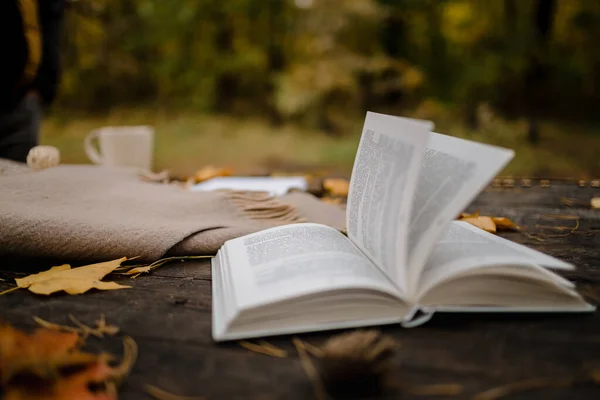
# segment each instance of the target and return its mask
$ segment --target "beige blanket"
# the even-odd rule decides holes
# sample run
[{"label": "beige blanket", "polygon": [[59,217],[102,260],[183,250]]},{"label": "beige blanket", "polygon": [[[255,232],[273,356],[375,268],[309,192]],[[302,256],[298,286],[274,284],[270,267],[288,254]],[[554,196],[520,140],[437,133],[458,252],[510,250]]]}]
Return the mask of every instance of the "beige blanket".
[{"label": "beige blanket", "polygon": [[223,192],[191,192],[177,185],[145,182],[132,170],[86,165],[63,165],[40,171],[33,171],[25,166],[0,159],[0,255],[47,257],[69,260],[96,261],[114,258],[140,256],[143,261],[150,261],[169,255],[213,254],[227,240],[281,224],[307,221],[321,223],[340,229],[344,227],[344,211],[339,207],[323,203],[313,196],[305,193],[294,193],[274,199],[263,194]]}]

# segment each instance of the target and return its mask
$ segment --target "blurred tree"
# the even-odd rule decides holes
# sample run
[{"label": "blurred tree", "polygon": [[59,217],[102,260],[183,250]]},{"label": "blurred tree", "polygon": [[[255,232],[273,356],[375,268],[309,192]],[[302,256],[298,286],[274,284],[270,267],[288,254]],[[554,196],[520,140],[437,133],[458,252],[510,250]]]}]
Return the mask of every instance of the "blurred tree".
[{"label": "blurred tree", "polygon": [[344,132],[349,115],[363,115],[367,109],[400,113],[431,98],[458,111],[472,127],[477,128],[477,111],[484,102],[506,117],[529,117],[532,121],[529,138],[534,143],[538,138],[535,121],[540,118],[598,118],[600,83],[600,2],[584,0],[323,0],[128,0],[74,0],[66,19],[63,81],[58,102],[62,108],[92,111],[131,105],[239,114],[257,114],[269,117],[274,122],[297,121],[338,133]]}]

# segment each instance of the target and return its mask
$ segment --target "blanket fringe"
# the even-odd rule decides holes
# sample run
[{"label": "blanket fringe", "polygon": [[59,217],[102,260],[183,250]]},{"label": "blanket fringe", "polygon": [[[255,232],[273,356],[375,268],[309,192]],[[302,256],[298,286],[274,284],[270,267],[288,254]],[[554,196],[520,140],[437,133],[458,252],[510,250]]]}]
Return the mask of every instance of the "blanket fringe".
[{"label": "blanket fringe", "polygon": [[284,223],[294,223],[307,222],[306,218],[302,217],[298,211],[294,206],[284,203],[278,200],[273,196],[266,192],[234,191],[225,191],[230,201],[238,207],[246,215],[252,219],[274,221]]}]

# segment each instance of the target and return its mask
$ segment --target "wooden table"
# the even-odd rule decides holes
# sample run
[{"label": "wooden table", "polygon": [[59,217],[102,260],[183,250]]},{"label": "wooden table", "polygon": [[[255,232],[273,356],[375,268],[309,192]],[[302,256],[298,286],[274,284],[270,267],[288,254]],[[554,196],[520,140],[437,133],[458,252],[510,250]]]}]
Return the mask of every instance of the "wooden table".
[{"label": "wooden table", "polygon": [[[177,394],[203,396],[208,399],[313,399],[313,389],[302,368],[289,336],[267,339],[273,344],[289,351],[288,358],[275,358],[250,352],[236,343],[216,344],[211,340],[211,274],[208,262],[187,262],[169,265],[133,280],[121,279],[134,287],[128,290],[89,293],[81,296],[66,296],[39,297],[25,291],[18,291],[0,297],[0,318],[22,328],[34,327],[33,315],[53,322],[69,324],[68,313],[90,324],[104,312],[108,321],[119,326],[124,334],[132,336],[139,345],[139,357],[130,377],[121,389],[120,399],[150,399],[141,389],[147,382]],[[450,398],[468,398],[485,389],[531,378],[559,379],[584,375],[589,368],[600,368],[600,312],[587,315],[527,315],[519,316],[453,315],[437,316],[424,326],[412,330],[389,325],[381,330],[400,341],[402,346],[397,355],[398,367],[393,378],[398,382],[424,385],[455,383],[463,386],[463,394]],[[488,188],[469,206],[468,211],[479,210],[482,215],[507,216],[533,234],[546,233],[539,240],[518,232],[500,234],[506,237],[576,264],[579,270],[568,274],[591,301],[597,303],[600,296],[600,211],[589,208],[590,198],[600,196],[600,189],[589,187],[581,188],[574,182],[552,182],[550,188],[543,188],[534,180],[530,188],[522,187],[517,180],[513,188]],[[542,388],[506,397],[512,399],[600,399],[600,386],[589,382],[562,388]],[[23,274],[23,261],[4,260],[0,272],[0,291],[12,287],[12,278]],[[121,354],[120,338],[89,341],[92,346]],[[298,335],[302,339],[318,346],[334,332]],[[404,393],[402,399],[436,398]],[[541,226],[576,226],[578,230],[556,229]],[[561,216],[578,216],[578,222]],[[399,398],[399,393],[392,393],[386,398]],[[45,263],[35,265],[38,269],[47,268]]]}]

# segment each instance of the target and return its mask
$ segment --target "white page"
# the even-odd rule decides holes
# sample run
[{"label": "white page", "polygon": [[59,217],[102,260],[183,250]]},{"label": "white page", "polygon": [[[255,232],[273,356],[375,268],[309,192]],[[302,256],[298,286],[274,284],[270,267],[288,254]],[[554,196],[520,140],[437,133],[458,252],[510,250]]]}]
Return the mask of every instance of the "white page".
[{"label": "white page", "polygon": [[304,223],[283,226],[269,229],[229,241],[225,244],[236,300],[241,308],[253,307],[307,294],[346,288],[365,288],[378,290],[399,298],[398,290],[394,285],[371,261],[367,259],[349,239],[335,229],[319,224]]},{"label": "white page", "polygon": [[419,293],[422,294],[438,283],[469,270],[497,265],[513,265],[536,266],[541,275],[545,275],[557,283],[564,286],[573,287],[572,283],[557,275],[538,266],[542,266],[555,269],[572,270],[574,266],[561,260],[482,230],[462,221],[452,221],[442,237],[435,245],[432,252],[425,265],[419,281]]},{"label": "white page", "polygon": [[305,191],[308,189],[308,184],[305,178],[301,176],[291,177],[240,177],[235,176],[231,177],[216,177],[195,185],[190,188],[191,191],[210,191],[227,189],[230,190],[256,191],[267,192],[273,196],[280,196],[286,194],[289,190],[294,189]]},{"label": "white page", "polygon": [[409,287],[415,291],[421,270],[436,240],[447,226],[501,170],[515,156],[512,150],[487,145],[435,133],[431,133],[422,161],[410,220],[408,253]]},{"label": "white page", "polygon": [[346,224],[349,238],[383,270],[406,293],[406,247],[412,200],[422,155],[432,124],[428,122],[407,119],[369,112],[366,118],[351,177],[346,216]]}]

